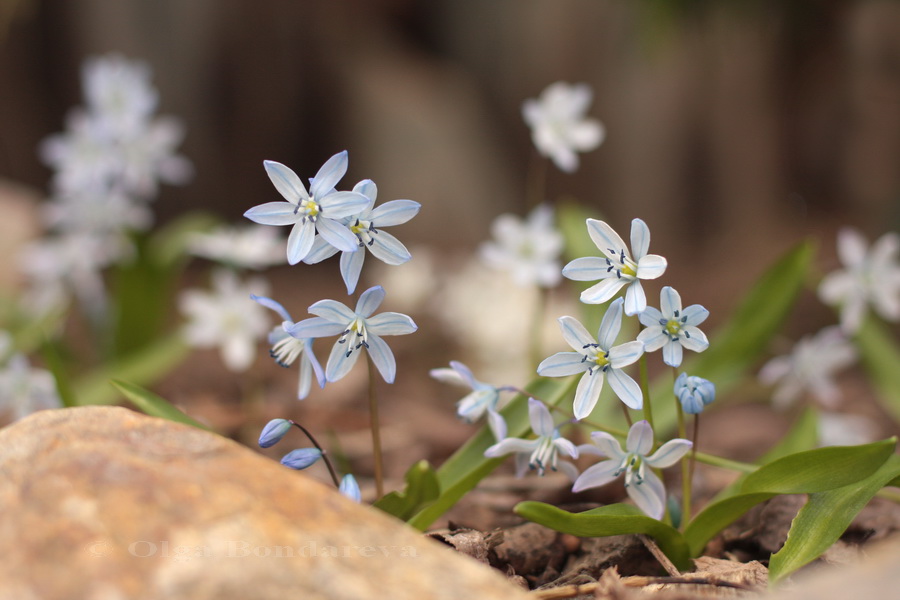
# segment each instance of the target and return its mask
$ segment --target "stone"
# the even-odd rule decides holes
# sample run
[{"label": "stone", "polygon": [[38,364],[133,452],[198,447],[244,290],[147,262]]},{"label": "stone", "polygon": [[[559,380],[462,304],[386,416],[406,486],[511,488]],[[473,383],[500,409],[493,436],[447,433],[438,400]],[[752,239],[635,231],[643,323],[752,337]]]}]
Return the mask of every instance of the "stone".
[{"label": "stone", "polygon": [[430,539],[377,510],[350,502],[332,489],[219,435],[115,407],[78,407],[36,413],[0,431],[0,597],[22,600],[227,599],[348,598],[389,597],[393,599],[492,598],[514,599],[528,597],[497,572]]}]

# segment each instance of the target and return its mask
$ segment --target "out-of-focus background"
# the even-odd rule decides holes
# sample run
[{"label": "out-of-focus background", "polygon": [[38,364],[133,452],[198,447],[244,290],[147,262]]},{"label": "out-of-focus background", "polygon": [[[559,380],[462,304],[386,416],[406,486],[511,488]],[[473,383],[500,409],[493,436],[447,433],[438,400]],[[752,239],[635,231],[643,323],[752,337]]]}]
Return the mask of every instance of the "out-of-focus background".
[{"label": "out-of-focus background", "polygon": [[[665,284],[678,287],[687,303],[710,307],[712,328],[774,259],[806,236],[818,236],[822,271],[836,267],[834,234],[843,224],[858,227],[870,240],[900,228],[900,1],[759,0],[755,2],[683,0],[265,0],[0,0],[0,180],[31,187],[37,199],[48,192],[51,170],[38,158],[39,141],[63,129],[67,112],[82,101],[80,69],[85,58],[114,52],[149,63],[161,98],[160,112],[181,119],[188,135],[178,151],[193,162],[196,177],[185,187],[164,186],[154,208],[161,223],[198,208],[238,224],[249,207],[280,199],[261,166],[265,158],[285,163],[305,179],[338,150],[349,149],[350,170],[342,185],[370,177],[378,183],[378,202],[409,197],[423,206],[415,221],[397,228],[397,235],[415,252],[407,273],[429,278],[423,247],[444,255],[472,250],[488,236],[491,219],[504,212],[524,214],[536,168],[546,168],[546,200],[574,200],[627,236],[630,220],[640,216],[652,230],[651,251],[669,258]],[[595,95],[588,115],[603,122],[608,136],[598,149],[583,155],[577,173],[565,174],[537,156],[521,113],[522,102],[556,81],[589,83]],[[159,391],[227,433],[229,418],[214,407],[245,394],[250,384],[220,378],[221,364],[208,361],[206,377],[194,363],[171,376]],[[343,294],[335,265],[324,267],[278,267],[276,286],[293,312],[329,294]],[[399,356],[398,394],[421,399],[438,387],[424,372],[457,357],[455,348],[432,342],[427,358],[404,339],[392,344]],[[342,409],[339,396],[364,389],[362,368],[351,385],[331,393],[336,403],[293,403],[296,373],[286,376],[277,395],[279,403],[248,419],[246,440],[287,405],[347,424],[360,413]],[[776,352],[790,350],[790,340],[836,320],[833,312],[818,304],[811,316],[800,309]],[[388,426],[414,418],[418,405],[403,405],[383,413]],[[444,435],[448,452],[470,430],[461,426]],[[285,374],[263,357],[263,379]],[[416,316],[423,345],[434,332]],[[450,418],[453,392],[439,406]],[[368,432],[361,426],[358,446],[366,446]],[[555,322],[548,322],[555,342],[561,344]],[[440,428],[423,443],[440,443]],[[419,359],[416,372],[402,361]],[[647,291],[654,305],[659,285]]]},{"label": "out-of-focus background", "polygon": [[873,235],[897,227],[900,211],[900,4],[889,1],[824,2],[809,0],[744,2],[555,0],[361,0],[252,2],[239,0],[3,0],[0,11],[0,176],[45,189],[49,171],[37,158],[37,142],[62,128],[65,112],[80,101],[79,66],[86,56],[114,51],[149,62],[161,95],[161,111],[183,118],[188,132],[182,151],[194,161],[197,176],[189,187],[165,190],[158,208],[165,216],[194,207],[209,208],[236,219],[249,206],[274,198],[260,162],[274,158],[308,174],[339,149],[351,151],[350,182],[367,176],[379,182],[380,198],[410,197],[424,206],[408,237],[452,245],[484,238],[490,218],[505,210],[521,211],[532,150],[520,103],[556,80],[590,83],[596,96],[590,114],[605,123],[609,137],[572,176],[551,169],[547,187],[557,196],[571,195],[621,226],[637,215],[651,224],[655,250],[689,244],[691,253],[732,247],[773,256],[793,238],[848,222]]}]

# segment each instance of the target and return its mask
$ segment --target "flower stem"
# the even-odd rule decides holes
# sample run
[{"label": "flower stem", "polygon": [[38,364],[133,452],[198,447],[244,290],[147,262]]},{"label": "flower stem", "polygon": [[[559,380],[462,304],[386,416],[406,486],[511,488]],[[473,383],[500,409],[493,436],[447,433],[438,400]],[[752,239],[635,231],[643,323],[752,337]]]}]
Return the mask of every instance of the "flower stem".
[{"label": "flower stem", "polygon": [[[691,460],[686,456],[681,458],[682,492],[682,523],[690,522],[691,516]],[[683,439],[686,438],[686,428],[683,408],[679,399],[673,393],[677,414],[678,436]],[[675,381],[678,376],[677,368],[673,367],[672,371]]]},{"label": "flower stem", "polygon": [[643,354],[639,360],[641,387],[643,398],[643,404],[644,418],[653,429],[653,423],[652,408],[649,387],[649,380],[646,354]]},{"label": "flower stem", "polygon": [[328,469],[332,479],[336,487],[340,488],[340,481],[327,453],[325,449],[320,445],[312,434],[304,427],[295,421],[291,420],[290,422],[304,433],[310,441],[321,453],[321,455]]},{"label": "flower stem", "polygon": [[380,434],[380,427],[378,415],[378,403],[377,403],[375,379],[376,370],[370,355],[366,353],[368,366],[369,382],[368,390],[370,415],[370,424],[372,432],[374,465],[374,473],[376,489],[376,497],[380,499],[384,495],[383,476],[383,457]]}]

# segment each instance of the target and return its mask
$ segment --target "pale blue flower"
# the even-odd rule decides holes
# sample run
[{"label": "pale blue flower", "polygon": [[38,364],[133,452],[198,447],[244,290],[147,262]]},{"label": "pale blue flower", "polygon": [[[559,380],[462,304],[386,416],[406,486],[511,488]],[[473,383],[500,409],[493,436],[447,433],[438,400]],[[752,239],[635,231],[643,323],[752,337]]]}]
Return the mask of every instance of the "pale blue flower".
[{"label": "pale blue flower", "polygon": [[652,518],[661,519],[665,513],[666,497],[664,484],[652,469],[672,466],[690,450],[692,444],[689,440],[677,438],[665,443],[652,455],[646,456],[653,449],[654,439],[652,428],[647,421],[639,421],[630,428],[626,442],[626,451],[622,450],[620,443],[611,435],[605,432],[593,432],[591,436],[593,444],[579,445],[578,450],[583,453],[591,453],[610,458],[586,469],[575,482],[571,491],[576,492],[605,485],[625,473],[625,487],[628,494],[640,510]]},{"label": "pale blue flower", "polygon": [[615,394],[631,409],[640,409],[643,405],[642,393],[638,384],[620,369],[637,361],[643,353],[643,344],[637,340],[613,346],[620,331],[623,299],[619,298],[611,303],[601,322],[596,341],[587,331],[581,323],[572,317],[564,316],[559,319],[565,341],[577,352],[560,352],[544,360],[537,369],[538,375],[556,377],[567,376],[583,372],[575,393],[573,412],[576,419],[580,420],[588,416],[596,405],[606,376]]},{"label": "pale blue flower", "polygon": [[668,366],[677,367],[682,363],[683,348],[696,352],[703,352],[709,345],[707,337],[697,326],[706,320],[709,314],[707,309],[697,303],[682,310],[682,302],[679,294],[674,288],[667,286],[661,289],[660,298],[661,305],[660,310],[648,306],[639,316],[640,322],[646,327],[636,338],[643,343],[646,352],[651,352],[662,348],[663,360]]},{"label": "pale blue flower", "polygon": [[578,281],[590,281],[599,279],[600,282],[582,292],[580,297],[582,302],[589,304],[600,304],[612,299],[622,288],[627,286],[625,298],[625,313],[630,316],[643,312],[647,306],[646,297],[641,284],[641,280],[656,279],[663,274],[668,264],[664,257],[647,253],[649,248],[650,236],[649,227],[640,219],[633,219],[631,231],[632,257],[620,236],[605,222],[593,219],[587,219],[587,229],[592,240],[605,256],[579,258],[572,261],[563,268],[563,276]]},{"label": "pale blue flower", "polygon": [[257,223],[268,225],[293,225],[287,244],[287,257],[290,264],[296,264],[305,258],[312,248],[316,232],[330,244],[342,251],[353,252],[358,249],[358,237],[340,220],[361,211],[370,200],[358,192],[335,192],[334,187],[347,171],[348,155],[345,150],[331,157],[311,180],[309,193],[296,173],[284,165],[273,161],[264,161],[264,166],[272,182],[285,201],[271,202],[254,207],[245,212],[244,216]]},{"label": "pale blue flower", "polygon": [[689,376],[685,373],[681,373],[676,380],[674,386],[674,391],[675,395],[679,400],[685,413],[692,414],[698,414],[702,412],[705,406],[709,404],[715,400],[715,385],[711,382],[703,378],[696,376]]},{"label": "pale blue flower", "polygon": [[521,287],[535,286],[549,288],[556,286],[562,278],[560,269],[559,258],[563,250],[564,240],[561,233],[554,225],[554,215],[553,208],[545,203],[535,207],[526,219],[510,214],[502,214],[491,223],[492,240],[481,245],[479,253],[486,263],[493,268],[510,273],[514,282]]},{"label": "pale blue flower", "polygon": [[432,369],[429,373],[431,377],[443,382],[467,387],[473,390],[457,403],[457,414],[463,420],[469,423],[479,420],[485,413],[497,412],[500,408],[500,393],[508,388],[494,386],[477,380],[467,366],[457,361],[450,361],[450,368],[442,368]]},{"label": "pale blue flower", "polygon": [[529,398],[529,415],[532,431],[539,437],[529,440],[506,437],[505,424],[501,419],[502,427],[497,433],[504,438],[484,451],[484,456],[493,458],[512,453],[516,453],[517,476],[523,475],[527,467],[537,471],[539,475],[544,475],[546,469],[561,470],[573,477],[575,466],[569,463],[557,461],[560,450],[573,458],[578,458],[578,450],[572,442],[560,436],[558,428],[554,423],[549,411],[543,403],[533,398]]},{"label": "pale blue flower", "polygon": [[[400,265],[410,260],[411,255],[407,249],[397,238],[382,229],[386,227],[406,223],[418,213],[421,205],[411,200],[393,200],[376,207],[377,185],[370,180],[362,180],[352,190],[368,198],[368,203],[360,211],[341,220],[350,230],[356,236],[358,251],[343,251],[340,260],[340,270],[349,295],[354,292],[358,282],[366,254],[365,249],[371,252],[375,257],[389,265]],[[315,264],[335,254],[339,249],[332,245],[327,238],[319,237],[314,242],[311,250],[303,261],[309,264]]]},{"label": "pale blue flower", "polygon": [[258,445],[263,448],[268,448],[278,443],[290,430],[293,425],[291,421],[281,418],[277,418],[270,421],[263,429],[259,438]]},{"label": "pale blue flower", "polygon": [[325,388],[325,376],[321,366],[314,354],[312,348],[313,338],[296,338],[287,331],[295,324],[290,315],[280,303],[266,297],[251,295],[251,298],[260,304],[276,312],[283,320],[282,324],[275,327],[268,335],[268,341],[271,347],[269,352],[276,363],[286,368],[300,358],[299,368],[298,399],[304,399],[310,393],[313,373],[320,388]]},{"label": "pale blue flower", "polygon": [[361,492],[358,483],[352,474],[345,474],[342,479],[339,486],[339,492],[346,497],[358,503],[361,502]]},{"label": "pale blue flower", "polygon": [[303,470],[315,464],[322,456],[322,451],[317,448],[300,448],[292,451],[283,457],[280,462],[287,467],[297,470]]},{"label": "pale blue flower", "polygon": [[354,311],[342,303],[328,299],[317,302],[309,307],[309,312],[317,316],[292,325],[287,330],[291,336],[299,338],[315,338],[339,335],[327,362],[325,373],[327,382],[337,381],[346,375],[358,359],[361,349],[366,348],[376,367],[387,383],[393,383],[396,373],[396,363],[392,351],[380,336],[409,334],[417,330],[417,326],[409,316],[400,313],[386,312],[372,316],[384,299],[385,293],[381,286],[375,286],[362,293]]}]

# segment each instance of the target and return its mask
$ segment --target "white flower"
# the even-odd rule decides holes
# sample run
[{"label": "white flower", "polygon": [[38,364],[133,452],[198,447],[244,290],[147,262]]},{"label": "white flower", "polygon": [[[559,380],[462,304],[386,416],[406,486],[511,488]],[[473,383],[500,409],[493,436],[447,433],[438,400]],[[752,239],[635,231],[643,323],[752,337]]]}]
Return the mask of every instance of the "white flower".
[{"label": "white flower", "polygon": [[573,484],[572,492],[577,492],[605,485],[625,473],[625,485],[628,495],[643,512],[652,518],[661,519],[665,513],[666,497],[663,482],[652,470],[666,468],[675,464],[691,449],[692,443],[688,440],[679,438],[668,441],[651,455],[647,456],[654,446],[653,430],[647,421],[638,421],[630,428],[627,438],[625,452],[614,437],[605,432],[593,432],[591,436],[593,445],[584,444],[577,448],[583,453],[592,453],[609,458],[586,469]]},{"label": "white flower", "polygon": [[833,374],[853,363],[857,356],[855,349],[836,325],[821,330],[812,337],[806,336],[796,343],[791,354],[774,358],[765,364],[759,372],[759,379],[766,384],[778,384],[772,398],[775,407],[784,408],[800,397],[807,391],[825,406],[833,407],[839,399],[839,389],[832,380]]},{"label": "white flower", "polygon": [[648,306],[639,316],[640,322],[646,327],[636,338],[643,343],[645,352],[650,352],[663,348],[663,361],[669,366],[678,367],[682,361],[682,348],[701,353],[708,347],[709,343],[706,336],[697,326],[707,319],[709,311],[699,304],[692,305],[683,310],[680,296],[674,288],[666,286],[661,289],[660,300],[661,305],[660,310]]},{"label": "white flower", "polygon": [[[406,223],[418,213],[420,204],[411,200],[393,200],[376,207],[377,187],[371,180],[362,180],[352,190],[368,198],[368,204],[359,212],[341,220],[358,239],[358,250],[342,252],[340,260],[340,270],[349,295],[355,291],[364,262],[367,250],[380,260],[389,265],[400,265],[410,260],[411,255],[405,246],[391,234],[382,230],[386,227]],[[329,243],[324,237],[320,236],[315,240],[311,250],[303,261],[309,264],[314,264],[332,256],[339,250]]]},{"label": "white flower", "polygon": [[539,437],[529,440],[506,437],[505,422],[495,434],[504,439],[484,450],[484,456],[493,458],[512,453],[516,453],[517,476],[522,476],[527,468],[535,469],[542,477],[548,467],[553,471],[560,470],[574,477],[574,465],[558,462],[558,455],[561,450],[573,458],[578,458],[578,450],[572,442],[560,436],[558,428],[554,426],[552,417],[544,403],[529,397],[529,415],[532,431]]},{"label": "white flower", "polygon": [[36,411],[61,407],[61,401],[57,390],[56,381],[52,374],[45,369],[31,368],[27,358],[21,354],[14,354],[4,368],[0,369],[0,412],[6,414],[13,420],[18,420]]},{"label": "white flower", "polygon": [[868,303],[883,318],[890,321],[900,321],[900,263],[897,258],[900,247],[900,237],[895,233],[887,233],[877,240],[870,249],[865,238],[857,230],[846,228],[839,231],[837,243],[838,254],[845,269],[831,273],[823,279],[818,289],[819,297],[827,304],[841,306],[841,328],[848,334],[856,332],[861,325]]},{"label": "white flower", "polygon": [[861,415],[844,413],[828,412],[818,412],[818,426],[819,446],[847,446],[871,443],[878,439],[879,431],[875,422],[871,419]]},{"label": "white flower", "polygon": [[284,257],[282,246],[283,241],[275,229],[251,225],[244,227],[224,226],[207,233],[197,233],[191,236],[187,248],[194,255],[237,267],[252,269],[259,269],[283,263]]},{"label": "white flower", "polygon": [[340,335],[333,347],[325,371],[327,382],[338,381],[347,374],[358,359],[361,349],[365,348],[379,372],[387,383],[393,383],[396,373],[396,362],[392,352],[381,336],[410,334],[417,330],[417,326],[409,316],[389,311],[372,316],[384,299],[385,293],[383,287],[375,286],[362,293],[354,311],[342,303],[328,299],[317,302],[309,307],[309,312],[317,316],[297,323],[287,329],[290,335],[299,338],[315,338]]},{"label": "white flower", "polygon": [[[100,193],[95,190],[87,190],[56,196],[42,206],[44,221],[49,228],[57,231],[81,233],[96,236],[107,236],[113,239],[122,239],[128,231],[143,231],[149,229],[153,221],[153,214],[145,203],[136,201],[128,195],[112,190]],[[131,243],[123,239],[117,243],[122,243],[129,248]]]},{"label": "white flower", "polygon": [[640,219],[633,219],[631,231],[631,242],[634,253],[633,259],[620,236],[605,222],[587,218],[587,229],[592,240],[605,257],[586,257],[573,260],[564,267],[563,274],[567,278],[578,281],[588,281],[600,279],[599,283],[582,292],[580,297],[582,302],[590,304],[600,304],[612,298],[622,288],[627,286],[625,301],[625,314],[634,315],[643,312],[647,306],[646,298],[640,280],[645,279],[656,279],[663,274],[668,264],[664,257],[647,253],[649,248],[650,236],[649,227]]},{"label": "white flower", "polygon": [[82,84],[85,98],[89,110],[103,119],[104,125],[118,135],[131,135],[141,127],[156,109],[158,102],[158,93],[151,83],[151,71],[148,65],[140,61],[129,61],[117,53],[86,59],[82,69]]},{"label": "white flower", "polygon": [[539,375],[554,377],[566,376],[583,372],[575,394],[573,412],[576,419],[581,420],[590,414],[597,402],[604,383],[604,376],[609,379],[610,385],[618,397],[631,409],[640,409],[644,405],[640,386],[620,369],[637,361],[643,353],[643,344],[637,340],[613,346],[620,330],[623,300],[619,298],[610,305],[601,322],[596,341],[581,323],[572,317],[567,316],[559,319],[565,341],[577,352],[560,352],[542,361],[537,370]]},{"label": "white flower", "polygon": [[429,372],[430,376],[442,382],[468,387],[473,390],[457,403],[457,413],[460,418],[469,423],[480,419],[482,415],[500,410],[500,393],[507,389],[478,381],[467,366],[457,361],[450,361],[450,368],[441,368],[433,369]]},{"label": "white flower", "polygon": [[344,151],[333,156],[325,162],[311,181],[309,193],[295,172],[279,162],[264,161],[264,166],[271,181],[285,201],[271,202],[256,206],[245,212],[244,216],[257,223],[268,225],[293,225],[287,244],[287,261],[293,266],[304,259],[312,249],[316,232],[339,251],[352,252],[358,250],[358,238],[341,220],[360,211],[369,203],[369,199],[357,192],[334,192],[334,187],[345,174],[348,167],[348,153]]},{"label": "white flower", "polygon": [[288,333],[288,329],[294,325],[290,315],[280,303],[266,297],[251,295],[251,299],[274,311],[282,317],[283,322],[272,330],[267,337],[271,346],[270,354],[281,367],[288,367],[300,357],[299,372],[298,399],[303,399],[308,396],[311,386],[313,372],[321,389],[325,387],[325,375],[312,350],[312,338],[299,339],[292,336]]},{"label": "white flower", "polygon": [[481,256],[490,267],[510,272],[516,284],[525,287],[529,286],[552,287],[558,284],[561,279],[559,259],[563,246],[562,234],[554,228],[554,216],[552,207],[543,204],[536,207],[525,220],[510,214],[502,214],[493,221],[491,228],[495,240],[482,244],[480,250]]},{"label": "white flower", "polygon": [[180,308],[189,320],[184,329],[184,336],[189,344],[199,347],[219,347],[225,364],[231,371],[240,372],[246,370],[253,361],[256,351],[257,341],[269,331],[268,321],[262,307],[251,300],[252,291],[264,291],[268,287],[263,279],[252,279],[245,285],[231,270],[219,269],[212,272],[213,291],[209,292],[193,289],[183,292],[180,298]]},{"label": "white flower", "polygon": [[592,100],[592,92],[589,86],[585,84],[570,85],[563,82],[556,82],[545,89],[538,100],[530,99],[525,101],[522,108],[523,118],[531,129],[533,143],[542,155],[551,159],[558,168],[566,172],[574,172],[580,163],[576,152],[588,152],[598,147],[605,137],[605,130],[602,124],[594,119],[585,118],[585,114]]}]

